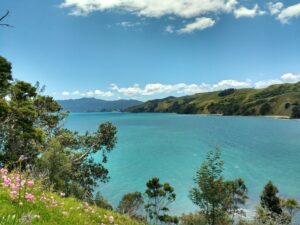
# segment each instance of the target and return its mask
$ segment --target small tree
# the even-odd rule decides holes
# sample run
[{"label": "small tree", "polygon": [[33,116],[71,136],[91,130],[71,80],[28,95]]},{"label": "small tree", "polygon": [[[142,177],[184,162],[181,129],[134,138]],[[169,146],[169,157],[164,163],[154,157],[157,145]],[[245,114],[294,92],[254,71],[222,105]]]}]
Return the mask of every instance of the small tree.
[{"label": "small tree", "polygon": [[101,194],[100,192],[97,192],[94,200],[93,201],[95,205],[101,208],[109,210],[113,210],[113,208],[108,202]]},{"label": "small tree", "polygon": [[245,215],[245,213],[240,206],[245,205],[246,201],[248,198],[247,194],[248,190],[244,182],[241,178],[240,178],[233,181],[226,181],[225,184],[227,195],[227,202],[226,207],[228,214],[232,216],[231,217],[232,222],[234,222],[234,217],[237,215]]},{"label": "small tree", "polygon": [[270,104],[269,103],[265,103],[260,107],[260,111],[261,115],[265,115],[270,112],[272,108]]},{"label": "small tree", "polygon": [[225,186],[223,180],[222,174],[223,168],[223,162],[221,159],[221,153],[219,148],[216,148],[215,150],[208,153],[206,161],[203,163],[198,171],[194,180],[197,186],[193,188],[190,192],[190,197],[194,204],[200,207],[200,212],[206,216],[207,222],[208,224],[213,225],[221,224],[224,217],[225,209],[226,193]]},{"label": "small tree", "polygon": [[144,200],[142,194],[139,192],[135,192],[131,193],[125,194],[119,204],[118,209],[119,212],[127,214],[132,217],[136,217],[136,218],[140,217],[144,202]]},{"label": "small tree", "polygon": [[295,118],[300,118],[300,105],[295,105],[292,109],[292,116],[290,117]]},{"label": "small tree", "polygon": [[297,200],[292,198],[287,198],[289,199],[283,199],[282,202],[282,207],[287,211],[291,218],[291,220],[294,216],[296,212],[300,211],[300,206]]},{"label": "small tree", "polygon": [[260,203],[262,208],[268,210],[271,215],[277,214],[281,214],[282,212],[281,204],[280,203],[280,199],[277,195],[278,191],[277,187],[270,181],[269,181],[264,188],[263,192],[261,195],[261,199]]},{"label": "small tree", "polygon": [[155,177],[148,181],[146,185],[147,185],[147,189],[146,189],[145,193],[147,197],[147,204],[145,205],[145,209],[149,220],[154,223],[158,225],[158,222],[174,223],[178,223],[178,222],[177,218],[173,217],[170,216],[166,214],[169,210],[169,205],[176,199],[176,195],[174,192],[174,188],[168,183],[161,184],[158,180],[160,179]]}]

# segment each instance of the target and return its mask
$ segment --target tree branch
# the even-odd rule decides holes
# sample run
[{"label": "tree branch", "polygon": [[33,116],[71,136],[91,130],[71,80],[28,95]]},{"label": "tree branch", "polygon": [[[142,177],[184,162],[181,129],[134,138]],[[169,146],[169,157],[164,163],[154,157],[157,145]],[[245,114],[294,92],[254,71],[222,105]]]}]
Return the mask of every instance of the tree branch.
[{"label": "tree branch", "polygon": [[[9,15],[10,11],[8,11],[1,17],[0,18],[0,22],[2,21]],[[9,24],[5,23],[0,23],[0,26],[2,26],[13,27]]]}]

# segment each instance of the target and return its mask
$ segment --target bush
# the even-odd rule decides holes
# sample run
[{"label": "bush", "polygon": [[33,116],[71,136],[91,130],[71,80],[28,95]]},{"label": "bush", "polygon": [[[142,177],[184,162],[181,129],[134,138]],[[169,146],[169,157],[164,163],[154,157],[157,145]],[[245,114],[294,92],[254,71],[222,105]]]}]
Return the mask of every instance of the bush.
[{"label": "bush", "polygon": [[295,118],[300,118],[300,106],[298,105],[297,105],[293,107],[292,112],[292,116],[290,117]]},{"label": "bush", "polygon": [[272,108],[270,104],[268,103],[264,103],[260,108],[260,113],[261,115],[265,115],[270,112]]},{"label": "bush", "polygon": [[224,90],[219,93],[218,96],[222,97],[227,96],[234,93],[235,91],[235,89],[234,88],[231,88]]}]

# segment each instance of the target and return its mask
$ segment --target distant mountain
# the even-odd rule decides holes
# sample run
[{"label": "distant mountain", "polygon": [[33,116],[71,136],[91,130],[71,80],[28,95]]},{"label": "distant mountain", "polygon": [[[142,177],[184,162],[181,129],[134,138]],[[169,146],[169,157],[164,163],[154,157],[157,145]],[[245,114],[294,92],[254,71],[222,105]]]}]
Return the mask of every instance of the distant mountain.
[{"label": "distant mountain", "polygon": [[136,100],[121,100],[109,101],[93,98],[82,98],[80,99],[79,99],[58,100],[58,103],[62,106],[64,110],[72,112],[95,112],[116,111],[121,111],[129,107],[135,106],[143,103],[143,102]]},{"label": "distant mountain", "polygon": [[234,115],[275,115],[298,118],[300,117],[300,82],[293,84],[287,84],[273,85],[269,87],[261,89],[245,88],[247,89],[230,89],[219,91],[204,93],[200,93],[188,96],[178,97],[170,97],[163,99],[159,99],[148,101],[143,104],[125,109],[129,112],[171,112],[183,114],[211,114]]}]

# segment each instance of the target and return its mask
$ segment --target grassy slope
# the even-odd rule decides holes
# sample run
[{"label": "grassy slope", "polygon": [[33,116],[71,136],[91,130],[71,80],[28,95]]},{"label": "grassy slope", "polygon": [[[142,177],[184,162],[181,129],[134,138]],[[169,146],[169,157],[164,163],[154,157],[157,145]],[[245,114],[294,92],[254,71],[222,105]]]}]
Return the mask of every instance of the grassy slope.
[{"label": "grassy slope", "polygon": [[[46,197],[50,199],[54,199],[57,203],[57,207],[51,207],[50,204],[46,204],[38,199],[32,203],[28,203],[22,207],[25,212],[25,214],[33,216],[37,214],[39,218],[33,219],[31,224],[56,225],[72,225],[76,224],[89,225],[101,225],[101,223],[107,224],[130,225],[141,225],[143,224],[129,218],[128,216],[119,214],[118,213],[102,209],[92,206],[88,206],[84,203],[78,201],[72,198],[62,198],[55,194],[51,193],[45,193]],[[8,215],[12,215],[16,214],[17,210],[17,203],[12,201],[9,196],[7,191],[0,187],[0,225],[1,223],[1,216]],[[114,217],[114,223],[109,223],[108,219],[109,215]]]},{"label": "grassy slope", "polygon": [[[267,88],[261,89],[253,89],[249,88],[245,89],[238,89],[232,94],[225,96],[219,96],[220,91],[196,94],[177,98],[173,97],[169,97],[164,99],[149,101],[141,105],[129,108],[127,111],[132,112],[170,112],[192,114],[214,114],[237,115],[261,115],[260,109],[263,104],[266,103],[270,104],[271,108],[265,115],[275,115],[290,116],[292,111],[293,104],[300,103],[300,82],[295,84],[289,84],[273,85]],[[290,103],[292,105],[288,108],[284,107],[286,103]],[[211,107],[213,103],[215,107]]]}]

